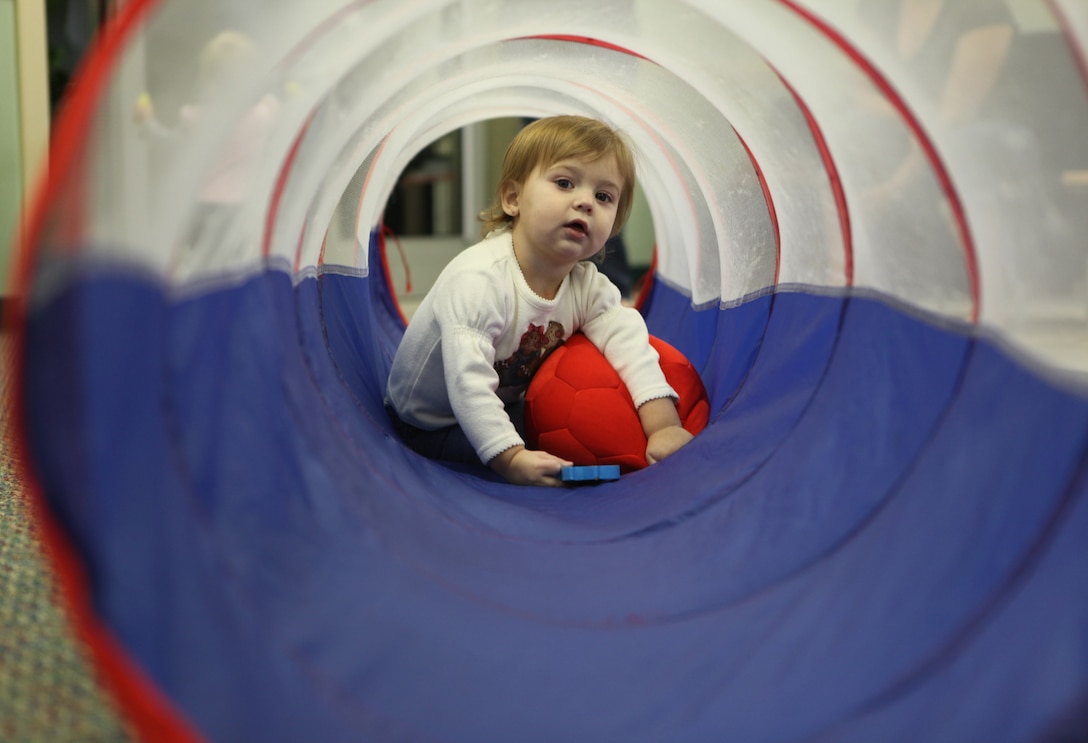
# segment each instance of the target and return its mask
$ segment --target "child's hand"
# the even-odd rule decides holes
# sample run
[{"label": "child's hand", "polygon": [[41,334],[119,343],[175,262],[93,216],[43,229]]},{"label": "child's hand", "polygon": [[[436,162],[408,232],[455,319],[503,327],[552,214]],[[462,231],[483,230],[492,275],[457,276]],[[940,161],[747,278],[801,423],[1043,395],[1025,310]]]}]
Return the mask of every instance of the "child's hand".
[{"label": "child's hand", "polygon": [[489,466],[513,484],[526,485],[537,485],[557,487],[562,486],[561,471],[564,466],[572,466],[573,462],[568,461],[544,451],[527,449],[521,445],[502,452],[489,462]]},{"label": "child's hand", "polygon": [[692,440],[693,435],[680,425],[664,427],[652,434],[647,441],[646,457],[648,464],[653,464],[669,456]]},{"label": "child's hand", "polygon": [[653,464],[666,458],[689,442],[694,437],[682,427],[675,403],[671,398],[659,398],[648,401],[638,408],[638,412],[647,440],[646,457],[648,464]]}]

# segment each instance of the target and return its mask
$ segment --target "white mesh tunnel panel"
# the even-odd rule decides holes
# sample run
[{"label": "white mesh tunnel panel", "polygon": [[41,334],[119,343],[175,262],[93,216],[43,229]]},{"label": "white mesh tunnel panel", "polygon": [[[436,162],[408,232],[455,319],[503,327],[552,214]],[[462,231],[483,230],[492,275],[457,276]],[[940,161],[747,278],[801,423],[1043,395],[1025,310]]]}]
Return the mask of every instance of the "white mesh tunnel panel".
[{"label": "white mesh tunnel panel", "polygon": [[[501,12],[502,2],[283,4],[254,17],[230,9],[188,10],[175,3],[146,3],[146,22],[128,38],[90,113],[76,177],[57,196],[42,251],[79,243],[82,250],[143,263],[181,283],[249,270],[268,254],[298,269],[318,263],[328,223],[347,183],[364,162],[370,168],[358,215],[361,241],[378,222],[394,176],[413,154],[443,132],[499,115],[539,115],[568,110],[600,115],[629,131],[639,150],[642,176],[654,220],[660,277],[690,293],[694,305],[734,301],[777,284],[872,288],[928,310],[985,323],[1048,357],[1071,343],[1088,310],[1084,241],[1087,104],[1083,68],[1084,10],[1076,3],[964,1],[935,14],[925,4],[868,2],[803,3],[766,1],[725,3],[609,2],[591,12],[573,2]],[[154,110],[152,126],[133,113],[144,91]],[[590,37],[620,50],[539,36]],[[364,252],[357,252],[352,270],[366,270]],[[223,31],[237,43],[209,42]]]}]

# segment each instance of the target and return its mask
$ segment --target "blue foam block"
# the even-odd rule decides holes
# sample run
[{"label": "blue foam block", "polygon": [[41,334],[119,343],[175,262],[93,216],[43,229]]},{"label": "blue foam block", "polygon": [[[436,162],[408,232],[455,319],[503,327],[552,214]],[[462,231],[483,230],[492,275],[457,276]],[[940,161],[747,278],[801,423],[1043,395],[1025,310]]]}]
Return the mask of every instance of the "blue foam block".
[{"label": "blue foam block", "polygon": [[620,476],[619,465],[599,465],[597,466],[571,466],[562,468],[561,479],[565,482],[581,482],[611,480],[617,480]]}]

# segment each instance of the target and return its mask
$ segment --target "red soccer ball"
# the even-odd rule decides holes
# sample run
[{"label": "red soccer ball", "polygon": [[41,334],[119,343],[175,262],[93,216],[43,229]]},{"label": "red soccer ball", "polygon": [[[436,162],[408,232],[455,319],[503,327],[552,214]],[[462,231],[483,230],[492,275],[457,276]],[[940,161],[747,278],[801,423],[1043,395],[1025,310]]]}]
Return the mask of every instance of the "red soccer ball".
[{"label": "red soccer ball", "polygon": [[[647,442],[631,396],[619,376],[599,350],[582,333],[575,333],[540,366],[526,392],[525,416],[527,443],[530,448],[541,449],[570,460],[577,465],[618,465],[626,473],[646,466],[645,451]],[[702,431],[708,423],[709,405],[706,390],[698,373],[684,355],[666,342],[651,335],[650,343],[658,352],[662,369],[669,383],[679,395],[678,410],[683,426],[694,435]]]}]

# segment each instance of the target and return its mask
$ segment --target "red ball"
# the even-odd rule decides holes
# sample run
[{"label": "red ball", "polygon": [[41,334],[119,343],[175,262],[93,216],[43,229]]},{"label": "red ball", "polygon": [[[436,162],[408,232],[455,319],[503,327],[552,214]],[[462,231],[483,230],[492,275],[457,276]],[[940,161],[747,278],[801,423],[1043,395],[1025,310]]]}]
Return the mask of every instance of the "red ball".
[{"label": "red ball", "polygon": [[[579,331],[552,353],[537,371],[526,392],[525,416],[527,443],[530,448],[544,450],[580,465],[618,465],[626,473],[646,466],[645,451],[647,443],[632,398],[619,376],[599,350]],[[706,390],[698,373],[684,355],[666,342],[650,335],[650,342],[660,355],[660,364],[668,382],[679,395],[677,407],[683,426],[695,436],[706,427],[709,415],[709,404]]]}]

